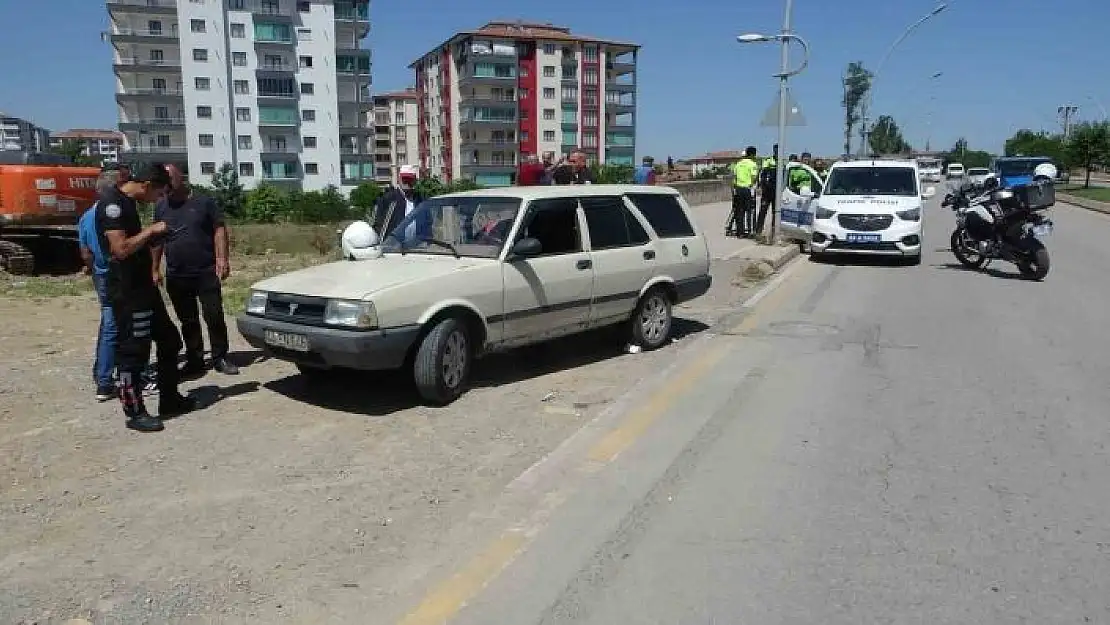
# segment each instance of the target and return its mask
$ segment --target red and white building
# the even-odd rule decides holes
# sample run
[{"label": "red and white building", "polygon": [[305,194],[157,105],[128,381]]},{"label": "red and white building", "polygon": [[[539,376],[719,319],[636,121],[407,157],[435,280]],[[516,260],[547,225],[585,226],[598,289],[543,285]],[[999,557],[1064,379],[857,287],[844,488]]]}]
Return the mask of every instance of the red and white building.
[{"label": "red and white building", "polygon": [[636,116],[636,65],[639,45],[572,34],[568,27],[520,22],[491,22],[477,30],[458,33],[409,66],[415,69],[419,126],[418,154],[422,170],[445,181],[466,177],[487,186],[508,185],[523,154],[558,157],[581,149],[592,162],[634,165]]}]

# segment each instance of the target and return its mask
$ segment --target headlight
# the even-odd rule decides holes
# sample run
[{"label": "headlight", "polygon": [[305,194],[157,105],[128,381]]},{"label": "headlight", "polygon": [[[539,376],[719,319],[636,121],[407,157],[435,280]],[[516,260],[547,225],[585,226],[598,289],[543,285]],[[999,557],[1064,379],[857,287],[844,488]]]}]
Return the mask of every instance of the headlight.
[{"label": "headlight", "polygon": [[268,293],[261,291],[251,291],[246,306],[246,311],[248,314],[261,315],[265,314]]},{"label": "headlight", "polygon": [[833,217],[837,212],[819,205],[816,209],[815,214],[815,219],[829,219]]},{"label": "headlight", "polygon": [[372,329],[378,326],[376,311],[372,303],[368,301],[348,300],[329,300],[325,308],[324,323],[330,325],[361,329]]},{"label": "headlight", "polygon": [[908,221],[919,221],[921,218],[921,208],[916,208],[897,212],[898,217],[903,220]]}]

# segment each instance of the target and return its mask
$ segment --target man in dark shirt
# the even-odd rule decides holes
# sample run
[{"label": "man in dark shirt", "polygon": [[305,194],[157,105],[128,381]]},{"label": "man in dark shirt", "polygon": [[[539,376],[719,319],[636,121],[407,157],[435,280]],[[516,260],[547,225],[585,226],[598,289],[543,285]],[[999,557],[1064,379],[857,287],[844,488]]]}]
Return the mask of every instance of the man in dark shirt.
[{"label": "man in dark shirt", "polygon": [[160,238],[174,236],[165,222],[156,222],[143,229],[136,202],[156,202],[169,184],[169,174],[163,165],[154,164],[132,173],[129,180],[103,190],[99,195],[95,218],[96,230],[101,248],[110,254],[105,290],[112,305],[118,331],[116,351],[116,360],[120,381],[119,394],[129,428],[145,432],[161,431],[164,427],[161,421],[148,413],[142,395],[142,374],[149,359],[152,340],[156,347],[160,393],[158,413],[161,418],[178,416],[196,408],[192,400],[181,395],[178,389],[177,355],[181,348],[181,339],[167,312],[159,290],[151,275],[152,255],[149,246]]},{"label": "man in dark shirt", "polygon": [[553,171],[552,176],[555,184],[559,185],[570,184],[592,184],[593,180],[588,165],[585,153],[581,151],[574,151],[570,156],[566,163],[557,165]]},{"label": "man in dark shirt", "polygon": [[164,221],[176,236],[153,249],[154,281],[159,282],[162,276],[162,258],[165,257],[165,277],[166,289],[181,326],[181,332],[184,342],[186,361],[180,375],[186,379],[203,375],[205,369],[203,340],[200,324],[201,314],[207,328],[211,345],[212,367],[223,374],[238,375],[238,368],[227,359],[229,348],[228,332],[222,306],[221,282],[229,276],[229,237],[222,210],[213,198],[192,193],[182,172],[176,166],[168,165],[171,183],[168,194],[155,206],[154,221]]}]

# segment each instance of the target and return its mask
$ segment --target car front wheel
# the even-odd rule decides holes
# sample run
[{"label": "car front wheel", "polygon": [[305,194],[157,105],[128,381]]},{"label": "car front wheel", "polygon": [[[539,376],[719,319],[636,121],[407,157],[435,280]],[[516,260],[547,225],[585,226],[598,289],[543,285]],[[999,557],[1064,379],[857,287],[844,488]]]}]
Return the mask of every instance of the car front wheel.
[{"label": "car front wheel", "polygon": [[630,320],[631,332],[631,342],[645,350],[652,350],[663,346],[669,338],[673,319],[672,314],[672,304],[666,293],[661,288],[651,288],[640,300]]},{"label": "car front wheel", "polygon": [[423,339],[418,348],[413,361],[413,373],[418,392],[424,400],[435,405],[446,405],[454,401],[464,392],[472,364],[473,351],[467,326],[462,320],[452,317],[439,321]]}]

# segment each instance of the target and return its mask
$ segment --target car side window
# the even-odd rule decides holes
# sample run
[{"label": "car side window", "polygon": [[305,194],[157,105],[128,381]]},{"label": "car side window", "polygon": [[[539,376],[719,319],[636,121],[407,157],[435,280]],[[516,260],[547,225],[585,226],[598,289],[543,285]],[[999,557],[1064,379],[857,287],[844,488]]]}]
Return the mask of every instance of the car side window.
[{"label": "car side window", "polygon": [[645,218],[660,238],[691,237],[695,235],[694,229],[686,215],[677,197],[672,195],[642,193],[644,194],[630,194],[626,196]]},{"label": "car side window", "polygon": [[589,230],[592,251],[647,244],[650,239],[646,231],[635,216],[629,211],[621,196],[606,196],[602,197],[582,197],[581,201]]},{"label": "car side window", "polygon": [[556,198],[531,201],[518,239],[529,237],[537,239],[541,245],[541,256],[575,253],[583,251],[582,243],[577,214],[578,202],[572,198]]}]

